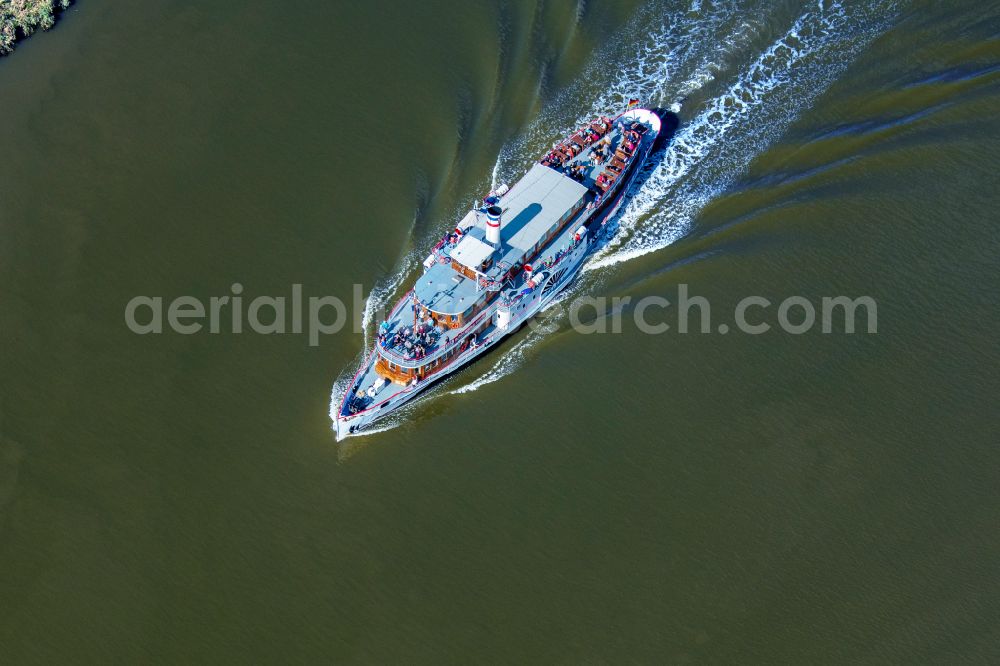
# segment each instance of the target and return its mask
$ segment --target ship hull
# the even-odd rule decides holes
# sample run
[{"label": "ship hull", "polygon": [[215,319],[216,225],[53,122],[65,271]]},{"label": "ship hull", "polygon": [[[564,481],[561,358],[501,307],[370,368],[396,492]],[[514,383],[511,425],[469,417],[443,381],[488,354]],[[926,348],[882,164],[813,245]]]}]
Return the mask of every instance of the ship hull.
[{"label": "ship hull", "polygon": [[358,385],[359,378],[372,371],[377,355],[373,350],[355,375],[339,407],[334,426],[338,440],[375,428],[377,423],[470,363],[486,354],[497,345],[520,328],[522,324],[552,303],[576,278],[585,262],[599,244],[605,223],[620,209],[643,166],[652,151],[660,130],[659,118],[651,110],[637,109],[623,114],[622,118],[630,118],[649,123],[654,131],[642,141],[639,153],[612,193],[586,223],[591,232],[588,236],[587,243],[571,254],[549,283],[540,285],[525,306],[502,331],[497,331],[459,353],[441,370],[420,382],[402,387],[390,396],[370,408],[354,414],[346,413],[346,405],[352,389]]}]

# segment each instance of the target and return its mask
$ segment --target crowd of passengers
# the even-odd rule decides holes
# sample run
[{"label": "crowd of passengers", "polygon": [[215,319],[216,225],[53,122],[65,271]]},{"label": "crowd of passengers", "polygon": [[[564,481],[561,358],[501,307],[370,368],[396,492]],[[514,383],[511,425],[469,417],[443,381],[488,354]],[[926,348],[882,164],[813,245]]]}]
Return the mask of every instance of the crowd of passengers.
[{"label": "crowd of passengers", "polygon": [[[615,152],[615,156],[621,159],[618,163],[609,164],[606,170],[598,176],[595,180],[600,189],[605,190],[613,184],[622,171],[624,165],[634,154],[638,146],[641,139],[641,133],[634,128],[638,126],[634,123],[627,127],[620,123],[619,124],[623,136],[623,140]],[[621,154],[617,153],[621,150]]]},{"label": "crowd of passengers", "polygon": [[604,116],[577,131],[571,140],[559,145],[555,145],[551,151],[541,161],[541,165],[560,168],[566,165],[578,156],[585,148],[598,142],[610,131],[613,125],[610,118]]},{"label": "crowd of passengers", "polygon": [[[612,121],[606,117],[602,117],[590,125],[579,130],[569,142],[554,146],[552,151],[542,159],[541,164],[562,170],[570,177],[579,182],[585,182],[589,169],[607,163],[615,156],[616,150],[611,144],[609,132],[612,127]],[[623,159],[627,160],[633,155],[641,140],[641,133],[635,129],[635,124],[626,125],[620,121],[618,125],[624,139],[618,147],[625,155]],[[616,169],[609,165],[608,170],[596,177],[596,182],[603,191],[612,185],[621,171],[621,165]],[[581,140],[585,147],[592,146],[589,158],[589,166],[585,164],[569,164],[584,150],[578,145]]]},{"label": "crowd of passengers", "polygon": [[388,322],[382,322],[379,327],[378,338],[379,344],[388,349],[399,349],[407,360],[418,360],[425,357],[427,351],[436,343],[439,332],[432,324],[425,322],[419,322],[414,326],[408,326],[390,335],[390,327]]}]

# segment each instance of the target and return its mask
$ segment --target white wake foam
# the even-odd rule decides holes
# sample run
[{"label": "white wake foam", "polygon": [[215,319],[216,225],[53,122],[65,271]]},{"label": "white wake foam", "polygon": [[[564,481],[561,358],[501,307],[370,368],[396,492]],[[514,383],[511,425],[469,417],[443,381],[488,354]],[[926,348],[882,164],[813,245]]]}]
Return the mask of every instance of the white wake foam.
[{"label": "white wake foam", "polygon": [[373,287],[366,300],[361,322],[364,336],[364,348],[368,349],[371,342],[370,338],[373,332],[376,319],[384,317],[388,308],[395,304],[391,300],[399,291],[405,279],[410,276],[416,264],[417,258],[416,252],[412,251],[403,256],[398,265],[398,272],[379,280]]},{"label": "white wake foam", "polygon": [[588,271],[618,264],[666,247],[685,234],[699,211],[743,173],[747,165],[837,78],[854,56],[885,28],[888,10],[874,16],[872,11],[848,10],[837,2],[826,9],[821,6],[798,17],[790,28],[748,65],[722,93],[709,100],[691,120],[683,123],[660,161],[639,190],[633,194],[617,221],[619,229],[614,239],[587,264]]},{"label": "white wake foam", "polygon": [[[670,82],[684,80],[683,94],[688,94],[699,87],[699,83],[713,79],[709,69],[717,67],[712,60],[721,54],[738,50],[753,33],[752,25],[738,18],[743,11],[754,15],[754,7],[738,9],[727,3],[713,3],[707,10],[693,9],[688,11],[660,12],[657,2],[639,12],[618,34],[606,40],[605,46],[596,53],[577,80],[557,95],[515,140],[506,145],[501,152],[498,173],[509,180],[515,179],[535,157],[556,139],[567,134],[585,121],[602,114],[616,115],[630,98],[637,98],[649,105],[666,104],[668,95],[679,99]],[[622,69],[616,70],[608,63],[620,63]]]}]

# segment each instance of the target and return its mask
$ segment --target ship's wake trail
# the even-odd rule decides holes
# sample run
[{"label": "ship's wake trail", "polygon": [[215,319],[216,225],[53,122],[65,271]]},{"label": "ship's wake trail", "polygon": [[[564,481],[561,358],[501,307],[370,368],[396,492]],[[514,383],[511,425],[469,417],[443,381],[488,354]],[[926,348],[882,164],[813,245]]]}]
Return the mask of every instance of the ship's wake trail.
[{"label": "ship's wake trail", "polygon": [[[596,53],[577,80],[555,96],[521,134],[502,150],[494,171],[494,182],[518,176],[529,162],[551,144],[555,138],[567,135],[582,123],[600,114],[616,115],[629,98],[638,98],[646,105],[659,105],[662,99],[675,94],[670,83],[684,78],[678,98],[688,94],[713,78],[713,71],[720,67],[716,61],[721,56],[744,47],[755,32],[753,25],[738,18],[743,12],[728,6],[714,6],[705,12],[696,7],[686,11],[662,11],[660,2],[654,2],[635,16],[623,30]],[[752,7],[746,13],[757,13]]]},{"label": "ship's wake trail", "polygon": [[[662,249],[687,234],[698,212],[736,180],[755,157],[764,151],[825,90],[872,40],[888,27],[896,13],[895,0],[886,0],[859,7],[819,1],[812,3],[782,31],[752,18],[771,14],[763,2],[736,8],[729,3],[694,3],[684,11],[666,12],[657,1],[638,13],[624,31],[596,53],[578,80],[558,94],[518,138],[501,149],[490,178],[491,187],[514,180],[553,141],[598,114],[617,115],[629,98],[638,98],[645,104],[681,112],[681,126],[662,154],[652,156],[646,176],[611,225],[613,234],[585,266],[585,278],[573,290],[589,292],[610,267]],[[529,350],[558,327],[557,317],[548,314],[548,321],[534,328],[480,377],[448,393],[465,394],[507,376],[522,364]],[[414,259],[409,256],[396,281],[388,280],[379,295],[383,300],[400,288],[403,278],[411,273]],[[372,322],[366,310],[366,326]]]},{"label": "ship's wake trail", "polygon": [[783,35],[770,44],[751,64],[743,68],[723,92],[708,100],[690,120],[683,123],[663,156],[639,191],[634,193],[618,219],[618,231],[605,248],[588,262],[588,271],[617,264],[666,247],[685,234],[699,211],[739,177],[749,162],[762,151],[839,76],[857,54],[888,26],[893,5],[848,9],[837,2],[827,7],[819,6],[802,14]]}]

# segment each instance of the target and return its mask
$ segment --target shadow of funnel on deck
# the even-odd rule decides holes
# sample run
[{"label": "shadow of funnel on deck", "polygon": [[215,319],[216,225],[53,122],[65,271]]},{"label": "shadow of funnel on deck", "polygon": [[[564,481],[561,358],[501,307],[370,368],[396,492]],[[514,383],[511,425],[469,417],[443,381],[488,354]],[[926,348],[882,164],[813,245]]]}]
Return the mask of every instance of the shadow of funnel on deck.
[{"label": "shadow of funnel on deck", "polygon": [[538,203],[531,203],[518,213],[514,218],[509,221],[505,221],[502,232],[505,243],[516,234],[542,211],[542,205]]}]

